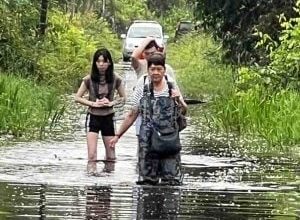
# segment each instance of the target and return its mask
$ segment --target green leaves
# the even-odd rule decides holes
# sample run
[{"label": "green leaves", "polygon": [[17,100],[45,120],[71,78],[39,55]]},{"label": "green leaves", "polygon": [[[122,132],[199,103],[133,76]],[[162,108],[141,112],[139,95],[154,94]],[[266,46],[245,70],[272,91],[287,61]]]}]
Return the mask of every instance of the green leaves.
[{"label": "green leaves", "polygon": [[108,23],[104,20],[94,13],[74,14],[66,14],[56,9],[49,10],[48,17],[48,24],[44,38],[38,37],[37,25],[39,20],[39,5],[28,4],[24,4],[20,1],[10,1],[10,4],[0,3],[0,65],[2,70],[28,77],[40,83],[54,86],[63,91],[70,91],[77,86],[77,81],[90,71],[90,66],[91,58],[97,47],[105,46],[111,50],[116,60],[118,58],[121,45],[117,35],[113,33]]},{"label": "green leaves", "polygon": [[241,0],[237,1],[225,0],[217,0],[213,1],[209,0],[197,0],[197,7],[195,12],[198,20],[203,21],[204,28],[213,30],[214,35],[222,39],[223,46],[229,50],[225,57],[226,59],[238,64],[252,64],[255,62],[265,62],[265,58],[268,54],[261,48],[254,47],[260,39],[257,35],[253,35],[254,32],[262,32],[277,42],[281,28],[277,17],[283,14],[288,18],[296,16],[296,12],[292,9],[295,5],[296,0],[287,1],[285,0],[272,1],[260,0]]},{"label": "green leaves", "polygon": [[63,109],[62,101],[55,91],[55,90],[44,87],[40,87],[31,82],[23,79],[5,75],[2,73],[0,77],[0,134],[11,134],[17,137],[26,136],[26,138],[35,137],[39,137],[54,126],[53,121],[58,121],[59,115],[63,115]]},{"label": "green leaves", "polygon": [[220,58],[223,52],[220,48],[219,43],[212,40],[211,35],[192,33],[182,37],[179,41],[168,45],[167,57],[172,66],[176,71],[176,77],[180,84],[181,88],[186,96],[191,97],[196,97],[204,99],[210,99],[221,94],[229,93],[233,86],[232,77],[232,69],[224,64],[222,64]]}]

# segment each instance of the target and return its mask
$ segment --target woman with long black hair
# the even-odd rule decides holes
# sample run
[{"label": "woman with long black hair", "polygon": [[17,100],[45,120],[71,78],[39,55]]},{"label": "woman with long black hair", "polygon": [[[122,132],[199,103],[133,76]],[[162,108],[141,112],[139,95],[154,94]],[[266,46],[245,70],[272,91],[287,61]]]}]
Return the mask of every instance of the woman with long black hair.
[{"label": "woman with long black hair", "polygon": [[[115,130],[113,118],[114,114],[113,106],[116,104],[125,102],[125,89],[121,79],[118,75],[114,73],[114,65],[111,54],[106,48],[103,48],[98,50],[94,53],[91,73],[84,77],[80,87],[77,92],[75,97],[75,101],[89,107],[88,108],[87,119],[86,118],[87,136],[88,162],[92,162],[97,160],[97,144],[99,131],[101,131],[102,138],[105,148],[105,160],[111,161],[115,159],[115,152],[114,148],[109,147],[109,142],[115,135]],[[114,94],[116,90],[118,92],[119,98],[114,100]],[[88,99],[83,97],[86,92],[90,93]]]}]

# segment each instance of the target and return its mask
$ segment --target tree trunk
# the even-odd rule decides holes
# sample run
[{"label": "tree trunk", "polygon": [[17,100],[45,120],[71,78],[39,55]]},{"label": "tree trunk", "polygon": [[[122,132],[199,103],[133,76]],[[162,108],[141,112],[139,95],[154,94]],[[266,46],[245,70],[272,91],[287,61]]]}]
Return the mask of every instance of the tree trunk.
[{"label": "tree trunk", "polygon": [[45,35],[47,24],[47,16],[48,4],[48,0],[41,0],[40,18],[39,25],[39,36],[41,36]]}]

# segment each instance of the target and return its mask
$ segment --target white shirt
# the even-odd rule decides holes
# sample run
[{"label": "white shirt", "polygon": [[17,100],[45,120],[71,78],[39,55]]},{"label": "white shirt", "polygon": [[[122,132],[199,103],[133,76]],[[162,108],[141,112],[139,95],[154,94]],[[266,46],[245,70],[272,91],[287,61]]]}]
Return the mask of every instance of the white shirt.
[{"label": "white shirt", "polygon": [[[139,105],[140,99],[141,99],[143,95],[144,85],[145,85],[150,83],[149,76],[147,75],[145,75],[142,77],[140,77],[136,85],[132,98],[132,102],[134,107],[138,107]],[[167,82],[168,81],[164,80],[165,86],[164,90],[162,92],[158,92],[154,91],[154,97],[165,96],[169,96],[169,92]],[[174,84],[174,88],[177,89],[178,89],[177,85],[175,81],[172,77],[167,75],[167,80],[172,83]],[[165,95],[161,95],[166,89],[167,94]],[[146,76],[146,78],[144,78],[144,76]],[[144,81],[145,80],[145,83]]]}]

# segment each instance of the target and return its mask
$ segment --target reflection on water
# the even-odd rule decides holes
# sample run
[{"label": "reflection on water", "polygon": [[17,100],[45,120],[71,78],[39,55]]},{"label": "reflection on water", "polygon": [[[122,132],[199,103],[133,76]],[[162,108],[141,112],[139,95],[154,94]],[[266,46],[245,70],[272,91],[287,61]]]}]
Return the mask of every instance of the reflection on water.
[{"label": "reflection on water", "polygon": [[295,220],[299,219],[299,197],[295,194],[290,194],[283,192],[246,191],[238,190],[234,191],[220,190],[211,191],[203,189],[178,187],[120,186],[99,185],[80,187],[66,187],[26,184],[13,184],[1,183],[0,188],[5,190],[1,192],[0,202],[1,206],[0,215],[0,219],[212,219],[216,220],[223,219],[233,220],[264,219],[287,219]]},{"label": "reflection on water", "polygon": [[108,186],[94,186],[92,187],[87,187],[86,190],[86,219],[112,219],[111,200],[111,198],[112,188]]},{"label": "reflection on water", "polygon": [[[62,138],[58,141],[32,142],[16,143],[0,147],[0,219],[72,219],[167,219],[250,220],[263,219],[286,220],[300,220],[300,194],[299,161],[290,155],[284,155],[277,157],[266,155],[259,158],[244,154],[231,144],[225,141],[199,125],[198,118],[190,118],[190,126],[181,133],[183,143],[182,164],[184,175],[183,185],[175,187],[161,186],[142,186],[136,185],[137,142],[134,127],[130,128],[128,132],[119,142],[116,150],[118,159],[114,162],[101,160],[104,156],[104,146],[99,146],[99,161],[87,163],[86,156],[86,145],[84,129],[84,114],[82,114],[72,137]],[[125,76],[129,81],[135,78]],[[119,111],[118,120],[122,117]],[[126,88],[131,89],[128,83]]]},{"label": "reflection on water", "polygon": [[162,188],[160,187],[154,188],[141,187],[134,190],[135,195],[134,198],[137,204],[136,215],[136,219],[177,219],[180,212],[180,200],[181,196],[180,194],[181,190],[178,188]]}]

